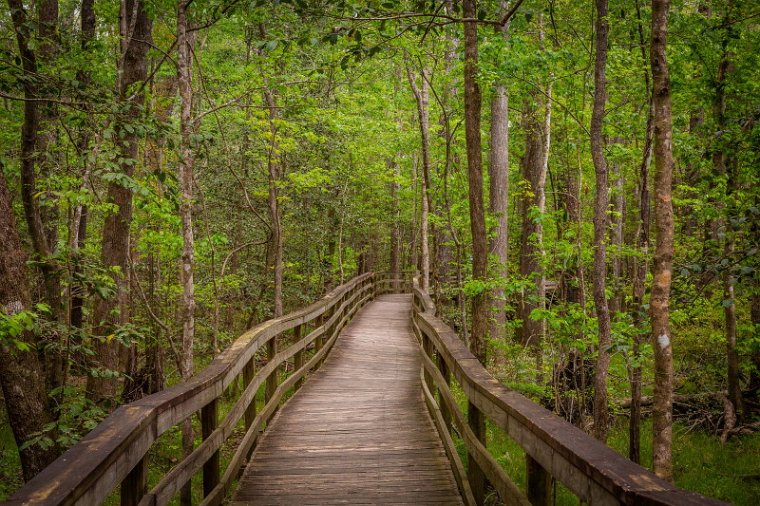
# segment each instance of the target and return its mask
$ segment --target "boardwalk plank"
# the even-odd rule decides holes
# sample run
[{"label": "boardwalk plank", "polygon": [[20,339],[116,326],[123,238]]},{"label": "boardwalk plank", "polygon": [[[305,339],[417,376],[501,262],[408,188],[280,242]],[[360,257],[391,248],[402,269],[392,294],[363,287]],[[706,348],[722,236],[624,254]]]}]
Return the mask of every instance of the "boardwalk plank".
[{"label": "boardwalk plank", "polygon": [[407,504],[462,505],[461,499],[445,452],[424,405],[419,383],[420,360],[409,322],[411,299],[405,295],[384,295],[363,309],[343,331],[325,363],[283,407],[261,440],[238,486],[232,501],[232,505]]}]

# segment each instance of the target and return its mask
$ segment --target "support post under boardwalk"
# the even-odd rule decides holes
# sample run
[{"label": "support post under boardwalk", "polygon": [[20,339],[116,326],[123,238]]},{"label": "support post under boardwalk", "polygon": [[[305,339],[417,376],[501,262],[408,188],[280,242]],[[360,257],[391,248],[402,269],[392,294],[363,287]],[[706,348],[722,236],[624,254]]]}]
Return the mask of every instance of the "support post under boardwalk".
[{"label": "support post under boardwalk", "polygon": [[137,506],[147,491],[147,461],[144,456],[129,473],[121,483],[120,498],[120,502],[121,506]]},{"label": "support post under boardwalk", "polygon": [[[203,466],[203,487],[204,497],[208,496],[220,481],[220,469],[219,450],[216,450],[210,457]],[[201,409],[201,415],[202,437],[205,441],[217,427],[218,421],[218,403],[216,398]]]},{"label": "support post under boardwalk", "polygon": [[[477,504],[480,505],[484,504],[486,484],[486,479],[485,475],[472,454],[468,454],[467,477],[470,484],[473,495]],[[478,408],[468,401],[468,424],[480,442],[485,446],[486,442],[485,418]]]},{"label": "support post under boardwalk", "polygon": [[552,479],[548,472],[536,461],[529,455],[526,454],[526,459],[527,495],[529,500],[533,506],[550,506],[553,502]]}]

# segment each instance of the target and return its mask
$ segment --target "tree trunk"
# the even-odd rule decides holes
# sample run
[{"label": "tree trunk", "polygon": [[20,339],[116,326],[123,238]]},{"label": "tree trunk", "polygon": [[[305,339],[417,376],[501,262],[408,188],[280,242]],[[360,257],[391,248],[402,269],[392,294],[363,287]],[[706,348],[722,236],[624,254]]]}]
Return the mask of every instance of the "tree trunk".
[{"label": "tree trunk", "polygon": [[[107,203],[116,207],[116,212],[106,216],[103,226],[101,260],[104,267],[112,270],[116,288],[116,296],[108,299],[95,299],[93,317],[94,324],[93,333],[101,339],[94,346],[95,355],[90,367],[100,370],[120,370],[126,350],[113,336],[118,328],[129,321],[128,291],[129,287],[128,275],[129,271],[130,229],[132,214],[132,190],[118,182],[108,184]],[[147,79],[147,55],[152,39],[152,23],[142,0],[122,0],[122,41],[118,80],[119,99],[126,104],[130,119],[137,119],[144,100],[144,93],[133,90],[133,86]],[[129,178],[133,175],[138,153],[138,135],[125,129],[126,123],[122,120],[116,124],[117,147],[122,161],[120,169]],[[87,394],[90,399],[105,406],[112,405],[115,397],[117,380],[113,377],[99,377],[89,376],[87,383]]]},{"label": "tree trunk", "polygon": [[504,337],[506,318],[505,307],[506,303],[503,285],[506,281],[508,276],[508,202],[509,136],[508,97],[505,85],[497,84],[493,92],[491,103],[491,121],[489,174],[490,178],[489,209],[496,221],[495,232],[491,240],[490,249],[495,258],[496,265],[497,287],[493,289],[491,296],[493,309],[491,335],[495,339]]},{"label": "tree trunk", "polygon": [[[0,344],[0,384],[2,388],[5,406],[16,443],[19,448],[53,419],[49,409],[43,371],[35,349],[37,341],[33,331],[25,331],[14,338],[30,348],[24,352],[10,344]],[[0,310],[4,316],[11,317],[23,311],[32,311],[32,300],[26,273],[26,257],[20,240],[10,195],[6,182],[2,165],[0,165],[0,239]],[[43,450],[39,445],[31,445],[19,451],[24,480],[28,481],[54,460],[58,453],[56,445]]]},{"label": "tree trunk", "polygon": [[597,17],[596,22],[596,44],[594,100],[591,124],[591,148],[596,177],[596,193],[594,213],[594,275],[593,290],[598,326],[598,355],[595,371],[594,404],[594,435],[597,439],[606,442],[608,428],[607,381],[610,358],[609,351],[611,340],[610,315],[605,291],[607,274],[606,255],[607,210],[609,202],[608,169],[604,153],[604,145],[602,129],[606,98],[606,66],[609,25],[607,20],[608,10],[607,0],[596,0]]},{"label": "tree trunk", "polygon": [[[188,381],[193,376],[193,346],[195,326],[194,315],[195,306],[194,287],[194,236],[192,215],[194,155],[191,143],[191,136],[193,128],[192,109],[192,67],[194,32],[189,32],[189,25],[187,17],[187,11],[192,0],[180,0],[177,7],[177,42],[178,46],[177,77],[180,100],[180,135],[179,158],[180,214],[182,225],[183,244],[180,280],[183,288],[182,311],[182,325],[183,329],[180,356],[180,374],[183,381]],[[183,453],[186,458],[193,450],[193,434],[192,421],[188,417],[181,426]],[[189,506],[192,502],[192,487],[188,484],[181,490],[181,503]]]},{"label": "tree trunk", "polygon": [[400,165],[394,160],[389,160],[388,165],[393,169],[393,179],[391,183],[391,190],[393,219],[391,224],[390,245],[390,257],[389,261],[391,274],[393,280],[392,287],[397,292],[400,288],[399,280],[401,276],[400,231],[400,200],[399,196],[400,186]]},{"label": "tree trunk", "polygon": [[[472,280],[485,284],[487,280],[488,255],[483,194],[483,182],[480,128],[481,114],[481,95],[476,76],[478,68],[478,52],[477,21],[465,21],[464,26],[464,97],[465,131],[468,173],[468,186],[470,221],[472,240]],[[472,298],[472,329],[470,341],[470,350],[482,364],[486,364],[486,346],[488,334],[488,291],[484,289],[477,291]],[[481,503],[485,495],[485,477],[474,463],[469,466],[468,477],[476,500]],[[468,421],[476,436],[484,445],[486,444],[485,417],[471,404],[468,409]],[[477,16],[476,0],[463,0],[463,18],[474,20]]]},{"label": "tree trunk", "polygon": [[278,200],[278,186],[280,178],[280,164],[276,137],[278,132],[276,124],[277,114],[277,106],[275,97],[272,91],[267,89],[264,95],[268,114],[271,139],[267,159],[269,188],[268,201],[272,230],[273,264],[272,262],[274,286],[273,300],[274,318],[283,316],[283,242],[280,204]]},{"label": "tree trunk", "polygon": [[633,357],[636,362],[629,370],[631,389],[631,403],[629,427],[629,457],[633,462],[640,463],[640,441],[642,373],[640,359],[640,348],[644,336],[640,331],[645,312],[644,297],[650,238],[650,210],[649,171],[651,163],[654,131],[654,111],[649,72],[646,67],[647,55],[640,8],[637,0],[636,5],[638,28],[639,43],[642,59],[645,63],[644,72],[645,88],[647,92],[649,107],[646,126],[645,140],[640,168],[639,215],[639,223],[637,233],[637,242],[644,260],[634,258],[633,277],[633,320],[636,331],[633,340]]},{"label": "tree trunk", "polygon": [[429,236],[430,188],[430,147],[429,124],[429,88],[425,69],[421,68],[421,85],[417,86],[415,77],[410,67],[407,65],[407,76],[417,105],[418,119],[421,137],[422,169],[421,176],[421,197],[420,238],[421,288],[428,293],[430,289],[430,259]]},{"label": "tree trunk", "polygon": [[[728,267],[723,271],[723,299],[727,361],[728,398],[740,421],[743,415],[743,402],[740,382],[739,357],[737,349],[737,326],[735,288],[736,278]],[[723,137],[717,137],[712,155],[714,169],[717,177],[726,178],[726,193],[724,203],[725,216],[722,220],[725,228],[723,243],[723,254],[725,259],[731,259],[735,251],[734,239],[735,231],[732,222],[732,216],[735,212],[734,195],[737,189],[737,176],[736,159]],[[716,93],[713,107],[717,132],[725,132],[731,127],[727,124],[726,111],[727,102],[726,91],[726,77],[732,71],[733,67],[727,47],[729,42],[727,30],[722,42],[722,52],[716,80]],[[729,27],[732,22],[731,15],[733,8],[733,2],[728,0],[722,26]]]},{"label": "tree trunk", "polygon": [[655,364],[655,375],[653,421],[653,470],[659,477],[672,481],[672,406],[673,374],[671,337],[669,331],[669,297],[671,284],[674,228],[672,204],[672,178],[674,163],[672,151],[672,117],[669,74],[666,56],[666,41],[669,0],[652,0],[652,39],[650,52],[653,88],[654,123],[655,197],[655,217],[656,243],[653,261],[653,282],[650,305],[651,333]]}]

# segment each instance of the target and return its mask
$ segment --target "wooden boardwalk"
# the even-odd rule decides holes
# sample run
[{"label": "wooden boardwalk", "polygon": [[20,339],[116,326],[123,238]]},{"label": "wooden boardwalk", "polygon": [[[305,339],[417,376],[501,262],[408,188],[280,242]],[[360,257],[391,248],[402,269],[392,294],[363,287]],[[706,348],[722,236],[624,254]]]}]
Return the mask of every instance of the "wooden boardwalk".
[{"label": "wooden boardwalk", "polygon": [[273,420],[272,427],[266,431],[240,481],[232,501],[236,505],[379,504],[417,504],[458,505],[462,503],[451,468],[438,435],[430,419],[421,394],[419,350],[410,329],[411,296],[407,295],[383,295],[360,311],[342,333],[325,363],[283,407]]}]

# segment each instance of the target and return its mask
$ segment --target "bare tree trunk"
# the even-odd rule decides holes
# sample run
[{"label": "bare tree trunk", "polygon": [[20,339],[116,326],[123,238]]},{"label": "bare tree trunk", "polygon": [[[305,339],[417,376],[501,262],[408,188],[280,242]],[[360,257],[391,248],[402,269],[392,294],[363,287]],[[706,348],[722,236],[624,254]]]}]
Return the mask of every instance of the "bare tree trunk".
[{"label": "bare tree trunk", "polygon": [[[737,349],[737,328],[735,286],[736,278],[728,267],[723,273],[724,310],[727,364],[728,397],[738,418],[741,419],[743,415],[743,402],[739,374],[739,355]],[[725,215],[723,222],[725,229],[723,243],[724,258],[731,259],[735,251],[734,238],[735,232],[731,219],[735,208],[734,201],[737,188],[736,159],[725,146],[723,138],[718,137],[714,142],[719,145],[713,148],[712,158],[715,172],[717,176],[726,178],[726,191],[724,203]],[[728,129],[726,114],[727,99],[726,94],[726,76],[734,69],[728,50],[728,34],[722,41],[722,52],[716,80],[716,94],[713,108],[717,130],[722,132]],[[726,4],[722,26],[729,26],[732,22],[733,1],[729,0]]]},{"label": "bare tree trunk", "polygon": [[[640,442],[642,373],[640,361],[640,348],[644,336],[638,331],[642,326],[642,322],[645,312],[644,298],[645,294],[645,282],[648,265],[647,259],[649,254],[650,232],[650,211],[649,170],[651,165],[654,130],[654,110],[649,73],[645,64],[644,73],[645,87],[647,92],[649,107],[646,126],[645,141],[640,169],[639,214],[639,223],[637,233],[637,242],[644,260],[634,258],[633,281],[633,322],[637,331],[634,336],[632,353],[636,364],[630,368],[631,398],[629,429],[629,458],[636,463],[640,463]],[[640,7],[637,0],[636,6],[638,25],[639,44],[643,62],[647,62],[646,46],[641,19]]]},{"label": "bare tree trunk", "polygon": [[400,289],[399,280],[401,276],[400,234],[400,199],[399,197],[400,185],[399,181],[400,177],[400,168],[398,163],[394,160],[389,160],[388,164],[393,170],[393,180],[391,184],[392,207],[393,219],[391,226],[390,243],[390,264],[391,278],[393,279],[392,288],[397,291]]},{"label": "bare tree trunk", "polygon": [[[470,224],[472,239],[472,276],[473,280],[485,283],[487,279],[488,251],[486,236],[480,127],[481,117],[481,93],[476,77],[478,66],[478,51],[477,22],[467,20],[464,24],[464,102],[466,149],[467,154]],[[486,290],[482,290],[472,296],[472,329],[469,349],[482,364],[486,364],[486,346],[488,335],[488,294]],[[469,466],[468,477],[476,500],[482,502],[485,494],[485,478],[482,472],[474,466]],[[468,421],[478,439],[485,445],[485,418],[472,406],[468,411]],[[463,0],[463,14],[464,18],[473,20],[477,18],[476,0]]]},{"label": "bare tree trunk", "polygon": [[655,365],[655,375],[653,421],[653,470],[661,478],[672,480],[672,415],[673,373],[671,337],[669,331],[669,298],[672,275],[672,266],[674,227],[672,204],[672,178],[674,163],[672,151],[672,117],[669,74],[666,56],[666,41],[669,0],[652,0],[652,39],[650,53],[653,85],[655,185],[655,217],[656,243],[653,261],[653,283],[650,304],[651,331]]},{"label": "bare tree trunk", "polygon": [[[182,225],[183,244],[180,279],[183,288],[182,311],[182,324],[183,328],[180,358],[180,374],[184,382],[193,376],[193,348],[195,325],[194,314],[195,308],[194,285],[194,237],[192,213],[193,203],[193,183],[194,155],[191,143],[191,136],[193,128],[192,109],[193,92],[192,87],[192,66],[194,35],[189,30],[187,11],[192,0],[180,0],[177,6],[177,42],[178,46],[177,75],[180,100],[180,137],[179,158],[180,214]],[[191,419],[187,418],[182,424],[182,438],[183,453],[186,458],[193,450],[193,432]],[[189,484],[181,490],[181,503],[190,505],[192,501],[192,490]]]},{"label": "bare tree trunk", "polygon": [[[39,361],[35,348],[37,341],[33,331],[25,331],[15,338],[30,349],[23,350],[5,344],[0,347],[0,384],[14,437],[19,448],[51,421],[53,417],[48,407],[48,401],[42,366]],[[21,312],[33,310],[26,270],[27,259],[21,244],[10,195],[6,182],[2,165],[0,167],[0,314],[11,317]],[[24,479],[28,481],[54,460],[58,454],[58,448],[54,445],[45,449],[37,445],[31,445],[19,451]]]},{"label": "bare tree trunk", "polygon": [[[116,288],[115,298],[95,300],[93,315],[94,327],[92,332],[102,340],[95,342],[95,355],[90,367],[101,370],[119,370],[126,355],[126,349],[112,336],[119,326],[129,322],[129,306],[128,302],[129,279],[130,226],[132,217],[132,190],[117,182],[108,185],[107,203],[115,207],[117,212],[107,215],[103,227],[101,260],[104,267],[112,270]],[[127,104],[130,118],[138,118],[144,99],[144,94],[131,88],[147,78],[147,55],[152,39],[152,23],[142,0],[122,0],[122,49],[118,72],[118,88],[120,100]],[[121,120],[116,126],[118,148],[122,161],[120,170],[130,178],[133,174],[138,152],[138,137],[133,128],[127,129]],[[89,376],[87,383],[87,394],[89,398],[103,405],[112,405],[115,399],[117,379],[113,377]]]},{"label": "bare tree trunk", "polygon": [[493,92],[491,103],[491,125],[489,174],[490,178],[489,209],[496,220],[496,229],[491,241],[490,249],[495,258],[497,270],[495,274],[500,279],[497,287],[493,289],[491,296],[493,309],[491,335],[495,339],[504,337],[506,319],[505,306],[505,291],[502,285],[508,277],[508,202],[509,136],[508,97],[505,85],[497,84]]},{"label": "bare tree trunk", "polygon": [[598,439],[606,442],[608,427],[607,382],[610,357],[608,350],[611,344],[611,333],[609,309],[605,292],[607,271],[606,258],[607,209],[609,201],[608,169],[604,154],[604,143],[602,135],[603,120],[606,100],[606,67],[609,26],[607,18],[608,12],[607,0],[596,0],[596,46],[594,100],[591,124],[591,147],[596,177],[596,190],[594,224],[594,276],[593,289],[598,325],[598,345],[595,375],[594,404],[594,436]]},{"label": "bare tree trunk", "polygon": [[429,124],[429,87],[425,68],[421,68],[421,85],[417,86],[415,77],[410,67],[407,65],[407,76],[417,105],[418,119],[421,137],[422,166],[421,179],[421,201],[420,234],[421,288],[427,292],[430,288],[430,259],[429,236],[430,186],[430,147]]},{"label": "bare tree trunk", "polygon": [[275,97],[271,90],[266,90],[264,95],[269,114],[269,122],[271,139],[267,161],[269,188],[268,201],[270,217],[272,223],[273,259],[273,276],[274,282],[273,305],[275,318],[283,315],[283,297],[282,293],[283,287],[283,243],[280,205],[278,199],[278,186],[280,179],[280,164],[276,138],[278,131],[276,124],[277,114],[277,106]]}]

